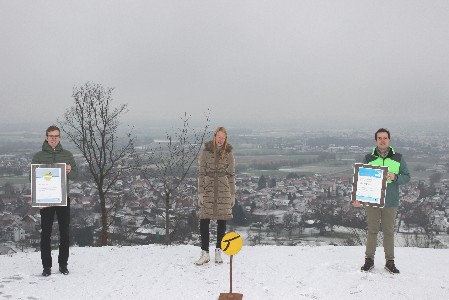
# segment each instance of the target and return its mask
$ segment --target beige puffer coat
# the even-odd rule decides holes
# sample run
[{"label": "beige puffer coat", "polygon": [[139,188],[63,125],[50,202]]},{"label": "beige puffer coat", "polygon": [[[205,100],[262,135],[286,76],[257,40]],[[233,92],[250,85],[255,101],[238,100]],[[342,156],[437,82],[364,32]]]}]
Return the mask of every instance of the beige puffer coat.
[{"label": "beige puffer coat", "polygon": [[218,150],[215,156],[213,141],[210,141],[205,144],[205,148],[202,152],[199,159],[199,169],[198,190],[199,194],[203,196],[203,201],[200,205],[200,219],[225,220],[229,220],[233,218],[232,213],[232,200],[231,196],[235,196],[235,162],[231,145],[227,144],[224,159],[222,159],[222,150]]}]

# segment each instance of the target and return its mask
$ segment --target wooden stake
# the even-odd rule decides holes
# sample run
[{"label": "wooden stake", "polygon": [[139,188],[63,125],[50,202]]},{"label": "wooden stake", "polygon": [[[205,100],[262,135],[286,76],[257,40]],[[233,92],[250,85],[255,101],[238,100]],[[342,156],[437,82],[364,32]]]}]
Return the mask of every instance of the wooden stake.
[{"label": "wooden stake", "polygon": [[232,295],[232,265],[233,255],[231,255],[230,258],[230,292]]},{"label": "wooden stake", "polygon": [[230,299],[235,300],[242,300],[243,298],[243,294],[237,293],[232,293],[232,265],[233,255],[230,255],[230,292],[228,293],[221,293],[219,297],[219,300],[226,300]]}]

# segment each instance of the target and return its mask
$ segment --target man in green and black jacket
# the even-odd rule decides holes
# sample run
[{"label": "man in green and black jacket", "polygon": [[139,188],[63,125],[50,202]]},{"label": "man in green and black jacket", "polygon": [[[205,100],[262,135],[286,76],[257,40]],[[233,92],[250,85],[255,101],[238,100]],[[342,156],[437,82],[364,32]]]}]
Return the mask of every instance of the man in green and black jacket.
[{"label": "man in green and black jacket", "polygon": [[[385,269],[391,273],[398,274],[399,272],[394,263],[394,229],[395,221],[399,204],[399,186],[410,181],[410,174],[403,156],[390,147],[390,133],[387,129],[381,128],[375,134],[376,146],[371,153],[364,157],[363,163],[378,166],[388,166],[387,181],[387,185],[385,199],[385,206],[382,208],[371,206],[367,203],[365,206],[368,228],[368,232],[365,256],[365,263],[361,268],[362,271],[370,271],[374,266],[374,259],[377,243],[377,237],[379,230],[379,225],[381,224],[384,237],[383,242],[386,262]],[[360,202],[354,201],[353,206],[360,206]]]},{"label": "man in green and black jacket", "polygon": [[[70,199],[67,197],[67,206],[53,206],[40,209],[41,221],[41,256],[43,267],[43,276],[47,276],[51,275],[52,260],[51,253],[51,234],[55,213],[58,221],[60,237],[58,263],[60,272],[65,275],[70,274],[67,268],[69,253],[69,235],[70,213]],[[66,163],[67,187],[67,196],[69,193],[69,180],[77,179],[78,173],[77,165],[71,152],[64,149],[60,143],[60,131],[58,127],[53,125],[46,129],[46,137],[42,147],[42,151],[35,154],[32,160],[32,164],[41,164]]]}]

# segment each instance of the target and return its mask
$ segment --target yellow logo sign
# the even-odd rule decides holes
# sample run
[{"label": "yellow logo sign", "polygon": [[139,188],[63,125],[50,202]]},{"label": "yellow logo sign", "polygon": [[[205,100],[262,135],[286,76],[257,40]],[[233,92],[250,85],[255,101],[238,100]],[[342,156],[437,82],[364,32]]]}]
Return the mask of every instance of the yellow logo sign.
[{"label": "yellow logo sign", "polygon": [[243,240],[241,236],[236,232],[228,232],[223,238],[221,242],[221,248],[225,254],[230,255],[234,255],[238,253],[241,249],[243,245]]}]

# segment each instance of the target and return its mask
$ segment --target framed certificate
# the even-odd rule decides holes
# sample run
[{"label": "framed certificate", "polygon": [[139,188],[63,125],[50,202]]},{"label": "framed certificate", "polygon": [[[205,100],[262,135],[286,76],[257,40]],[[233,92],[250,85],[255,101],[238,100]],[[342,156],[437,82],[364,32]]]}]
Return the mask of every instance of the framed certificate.
[{"label": "framed certificate", "polygon": [[67,206],[66,171],[66,163],[57,163],[55,164],[31,164],[31,183],[32,207],[38,207],[63,206]]},{"label": "framed certificate", "polygon": [[356,200],[374,207],[383,207],[385,202],[385,198],[387,182],[388,167],[384,166],[374,166],[366,164],[356,163],[354,166],[353,189],[352,194],[352,201]]}]

